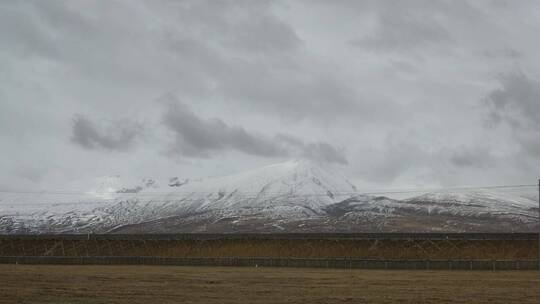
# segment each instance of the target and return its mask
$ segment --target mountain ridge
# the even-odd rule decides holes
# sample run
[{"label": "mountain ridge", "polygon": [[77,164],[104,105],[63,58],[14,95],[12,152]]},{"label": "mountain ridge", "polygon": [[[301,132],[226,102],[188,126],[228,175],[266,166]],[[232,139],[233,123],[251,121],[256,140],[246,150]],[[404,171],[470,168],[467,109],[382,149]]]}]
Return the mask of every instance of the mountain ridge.
[{"label": "mountain ridge", "polygon": [[133,232],[144,233],[167,232],[355,232],[414,231],[422,232],[437,231],[498,231],[502,229],[530,231],[537,222],[537,208],[532,200],[507,194],[484,191],[458,192],[431,192],[402,200],[358,193],[358,189],[342,175],[309,161],[293,160],[231,175],[204,179],[169,179],[164,182],[148,178],[138,180],[135,185],[122,182],[119,176],[106,177],[84,196],[67,198],[52,195],[49,202],[44,193],[40,198],[32,197],[32,202],[27,205],[20,204],[8,195],[2,194],[0,205],[0,233],[46,233]]}]

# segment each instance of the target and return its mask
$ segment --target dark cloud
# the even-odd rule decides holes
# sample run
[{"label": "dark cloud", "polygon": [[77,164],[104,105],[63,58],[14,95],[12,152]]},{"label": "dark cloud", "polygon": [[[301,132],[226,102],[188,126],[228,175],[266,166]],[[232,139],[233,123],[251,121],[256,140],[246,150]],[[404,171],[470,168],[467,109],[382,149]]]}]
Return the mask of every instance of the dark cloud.
[{"label": "dark cloud", "polygon": [[385,14],[380,16],[379,24],[374,34],[364,38],[352,40],[351,44],[364,47],[378,51],[389,51],[396,52],[424,47],[450,41],[450,35],[442,26],[428,16],[411,16],[401,12],[394,14]]},{"label": "dark cloud", "polygon": [[295,50],[302,45],[301,40],[291,25],[280,18],[273,12],[277,3],[270,1],[188,1],[178,2],[160,2],[161,5],[145,4],[149,10],[154,11],[161,15],[171,15],[178,19],[177,21],[181,26],[185,26],[182,31],[175,31],[171,27],[170,32],[178,33],[185,37],[189,37],[193,34],[203,34],[211,38],[212,42],[228,49],[232,49],[238,52],[250,54],[267,55]]},{"label": "dark cloud", "polygon": [[265,111],[281,119],[293,120],[306,119],[314,121],[327,121],[344,117],[348,118],[362,116],[370,119],[363,110],[377,106],[358,95],[353,86],[343,80],[331,76],[331,71],[321,70],[317,63],[309,61],[310,55],[301,47],[301,41],[290,26],[278,20],[266,11],[257,11],[256,15],[261,15],[261,20],[247,19],[252,21],[248,25],[245,21],[223,22],[230,31],[225,31],[222,36],[216,37],[216,41],[221,41],[220,48],[205,41],[186,38],[173,32],[168,32],[163,36],[168,49],[181,64],[182,68],[178,73],[183,76],[181,86],[184,93],[218,96],[222,100],[233,101],[232,105],[240,106],[252,111]]},{"label": "dark cloud", "polygon": [[[242,62],[231,69],[233,77],[223,77],[217,84],[217,90],[226,97],[243,102],[250,108],[268,110],[282,118],[294,120],[308,118],[315,121],[330,121],[345,118],[349,119],[361,117],[365,119],[371,119],[379,116],[377,103],[369,101],[363,98],[347,83],[307,69],[292,69],[288,67],[272,66],[262,63],[252,63]],[[369,109],[373,110],[370,116],[364,110]]]},{"label": "dark cloud", "polygon": [[501,75],[499,79],[501,87],[496,89],[489,93],[486,99],[486,103],[490,108],[491,117],[496,122],[504,121],[516,128],[528,127],[528,124],[540,125],[540,81],[532,79],[522,72],[516,72],[509,74]]},{"label": "dark cloud", "polygon": [[495,89],[489,93],[484,101],[489,111],[489,119],[491,123],[497,125],[504,124],[509,126],[513,133],[513,139],[519,143],[525,152],[536,158],[540,157],[540,81],[531,78],[523,72],[520,71],[499,76],[500,88]]},{"label": "dark cloud", "polygon": [[524,56],[523,55],[522,53],[512,48],[508,47],[496,50],[485,50],[481,52],[482,55],[488,58],[505,58],[518,59]]},{"label": "dark cloud", "polygon": [[205,120],[197,116],[185,105],[181,103],[170,103],[163,119],[165,126],[174,133],[176,142],[174,150],[186,156],[201,157],[209,157],[212,152],[227,150],[237,150],[248,154],[262,156],[278,156],[286,153],[281,148],[270,141],[258,135],[249,133],[241,127],[235,126],[229,126],[219,119],[211,119]]},{"label": "dark cloud", "polygon": [[47,2],[31,0],[23,3],[9,2],[0,2],[0,32],[11,45],[10,50],[17,56],[33,56],[61,62],[69,62],[82,65],[87,64],[81,58],[92,61],[99,57],[99,52],[89,52],[89,50],[96,50],[95,44],[110,42],[111,35],[81,10],[62,0]]},{"label": "dark cloud", "polygon": [[[221,100],[234,100],[233,106],[244,107],[254,111],[265,111],[281,119],[296,120],[306,118],[315,121],[330,121],[339,117],[373,119],[378,103],[359,95],[354,84],[349,83],[347,78],[334,77],[333,67],[317,60],[305,46],[295,28],[275,13],[276,1],[245,1],[235,2],[196,1],[143,3],[139,6],[118,2],[107,3],[107,14],[100,15],[99,24],[89,11],[100,9],[98,5],[88,4],[89,10],[77,9],[78,5],[60,1],[46,4],[41,1],[31,1],[26,4],[8,5],[4,19],[0,18],[0,35],[4,33],[14,55],[27,54],[65,64],[93,80],[98,79],[115,83],[119,88],[145,85],[177,87],[188,99],[214,95]],[[161,19],[174,20],[171,24],[164,22],[162,26],[150,29],[142,23],[127,26],[132,15],[147,20]],[[107,46],[103,50],[96,46]]]},{"label": "dark cloud", "polygon": [[316,143],[308,143],[304,145],[304,154],[307,158],[312,159],[319,160],[325,162],[331,163],[348,164],[345,154],[343,149],[337,149],[331,145],[327,143],[321,142]]},{"label": "dark cloud", "polygon": [[450,184],[466,182],[464,177],[474,172],[480,172],[494,165],[496,160],[489,144],[480,141],[466,144],[462,143],[456,144],[448,143],[436,144],[437,139],[431,138],[430,134],[419,130],[413,131],[397,130],[384,138],[384,144],[380,147],[365,149],[362,154],[363,158],[359,171],[365,179],[378,183],[389,183],[398,182],[404,179],[418,178],[426,180],[432,179],[442,183],[446,182]]},{"label": "dark cloud", "polygon": [[461,168],[475,167],[480,168],[484,167],[486,165],[490,164],[493,159],[492,151],[487,146],[483,146],[479,144],[475,145],[455,147],[453,150],[448,152],[448,158],[451,164]]},{"label": "dark cloud", "polygon": [[[375,115],[366,115],[366,109],[377,106],[377,104],[359,96],[354,86],[347,81],[333,76],[332,67],[323,64],[314,59],[293,27],[288,23],[277,17],[273,9],[276,3],[263,1],[243,2],[241,8],[228,2],[220,2],[218,12],[215,2],[195,1],[191,5],[183,6],[177,11],[183,20],[192,20],[189,27],[203,32],[209,39],[194,38],[187,33],[171,29],[161,32],[161,39],[166,47],[180,67],[174,76],[182,78],[179,85],[185,95],[211,95],[230,102],[231,106],[235,106],[258,112],[264,111],[281,119],[293,120],[306,119],[314,121],[328,121],[344,117],[348,118],[361,116],[365,119]],[[201,19],[206,22],[200,25]]]},{"label": "dark cloud", "polygon": [[277,134],[275,137],[275,141],[280,143],[295,151],[294,154],[305,158],[329,163],[348,164],[344,149],[339,149],[325,142],[307,143],[297,137],[286,134]]},{"label": "dark cloud", "polygon": [[71,142],[72,142],[86,149],[101,149],[115,151],[125,151],[130,149],[133,145],[137,136],[140,134],[141,128],[136,124],[124,122],[115,122],[110,124],[105,128],[100,128],[93,122],[81,115],[77,115],[73,120]]},{"label": "dark cloud", "polygon": [[399,1],[382,2],[378,8],[377,23],[374,32],[364,37],[354,39],[349,42],[353,45],[363,47],[377,51],[402,52],[437,45],[446,44],[452,40],[450,33],[443,27],[437,19],[444,10],[440,2],[432,1],[412,1],[407,3],[403,3]]},{"label": "dark cloud", "polygon": [[169,102],[163,118],[164,125],[174,134],[175,142],[171,152],[190,157],[209,157],[215,153],[231,150],[262,157],[287,157],[291,156],[300,157],[331,163],[347,163],[344,152],[335,148],[329,144],[324,142],[306,143],[299,138],[286,134],[281,134],[271,137],[246,131],[243,127],[229,125],[217,118],[209,119],[200,118],[183,103],[175,102]]},{"label": "dark cloud", "polygon": [[[275,15],[269,13],[268,7],[260,7],[255,10],[241,16],[236,15],[236,19],[228,24],[227,30],[231,35],[221,43],[228,47],[241,48],[248,52],[261,53],[267,53],[265,54],[294,50],[301,46],[301,40],[291,26],[278,19]],[[228,21],[233,19],[229,17]]]}]

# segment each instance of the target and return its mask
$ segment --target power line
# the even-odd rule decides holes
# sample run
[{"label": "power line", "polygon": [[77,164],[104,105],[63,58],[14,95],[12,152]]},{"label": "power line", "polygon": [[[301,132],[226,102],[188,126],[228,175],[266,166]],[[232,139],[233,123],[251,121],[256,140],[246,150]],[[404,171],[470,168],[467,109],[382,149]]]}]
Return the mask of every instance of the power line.
[{"label": "power line", "polygon": [[[0,190],[0,193],[19,194],[54,195],[81,195],[79,196],[113,195],[119,197],[124,197],[128,196],[132,197],[145,196],[157,196],[161,195],[170,197],[175,196],[204,195],[219,194],[222,192],[224,196],[232,195],[239,197],[256,198],[267,195],[296,196],[298,197],[327,196],[331,195],[336,196],[369,195],[400,194],[419,193],[425,192],[471,190],[506,189],[512,189],[532,187],[536,187],[538,185],[522,184],[516,185],[477,186],[450,187],[430,188],[415,188],[373,191],[369,192],[360,191],[352,192],[335,192],[329,191],[325,193],[297,194],[289,192],[263,192],[241,191],[235,193],[236,190],[226,193],[219,190],[213,191],[175,191],[165,192],[159,191],[131,193],[127,192],[91,192],[59,190],[46,191],[24,190]],[[113,200],[117,198],[104,198],[96,197],[96,199],[107,200]]]},{"label": "power line", "polygon": [[424,192],[445,191],[474,190],[478,190],[501,189],[523,188],[532,187],[537,187],[537,185],[529,185],[523,184],[521,185],[508,185],[486,186],[475,186],[453,187],[431,188],[420,188],[409,190],[384,191],[378,192],[364,192],[359,194],[371,195],[384,194],[402,194]]},{"label": "power line", "polygon": [[[99,191],[95,192],[87,191],[53,190],[0,190],[0,193],[27,194],[42,194],[91,195],[97,194],[102,195],[110,194],[113,195],[157,195],[161,194],[165,195],[176,194],[210,194],[219,193],[221,190],[213,191],[176,191],[172,190],[168,192],[161,191],[139,192]],[[514,188],[536,187],[539,185],[529,184],[516,184],[514,185],[503,185],[481,186],[469,186],[449,187],[427,188],[411,188],[391,189],[369,192],[358,191],[354,192],[333,192],[333,194],[376,194],[399,193],[421,192],[428,191],[464,190],[491,189]],[[256,194],[261,192],[242,191],[242,193],[248,193]],[[284,192],[263,192],[269,194],[280,194]]]}]

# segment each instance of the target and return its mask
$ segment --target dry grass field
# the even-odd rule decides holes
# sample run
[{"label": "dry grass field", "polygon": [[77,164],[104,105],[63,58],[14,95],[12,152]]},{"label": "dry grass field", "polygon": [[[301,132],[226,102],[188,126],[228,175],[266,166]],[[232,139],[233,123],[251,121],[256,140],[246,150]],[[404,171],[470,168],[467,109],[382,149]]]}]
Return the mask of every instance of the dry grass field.
[{"label": "dry grass field", "polygon": [[132,266],[66,266],[0,265],[0,303],[209,303],[399,303],[540,303],[540,272],[532,271],[477,272],[465,271],[403,271],[272,268]]},{"label": "dry grass field", "polygon": [[73,240],[38,239],[31,240],[19,239],[0,240],[0,256],[145,256],[168,257],[264,257],[337,258],[392,259],[478,259],[521,260],[534,259],[538,257],[538,246],[536,240],[353,240],[315,239],[310,240],[294,239],[290,240],[284,239],[277,240],[267,239],[246,239],[184,240]]}]

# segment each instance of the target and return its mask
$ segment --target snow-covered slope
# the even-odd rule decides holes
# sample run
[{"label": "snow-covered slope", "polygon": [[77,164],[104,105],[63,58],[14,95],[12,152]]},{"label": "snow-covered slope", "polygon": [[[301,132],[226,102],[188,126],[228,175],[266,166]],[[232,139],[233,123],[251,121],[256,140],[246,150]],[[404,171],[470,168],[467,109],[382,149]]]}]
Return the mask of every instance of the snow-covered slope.
[{"label": "snow-covered slope", "polygon": [[117,176],[106,177],[99,180],[96,187],[85,194],[74,193],[12,194],[3,195],[0,202],[0,227],[5,231],[41,231],[56,232],[98,230],[108,229],[122,225],[138,223],[173,216],[212,212],[221,216],[261,215],[271,218],[306,218],[324,214],[323,208],[346,198],[356,191],[355,187],[342,176],[325,169],[309,161],[295,160],[229,176],[199,180],[182,180],[172,178],[165,182],[159,182],[152,179],[144,179],[132,186],[128,186]]},{"label": "snow-covered slope", "polygon": [[175,178],[159,180],[147,178],[143,179],[126,179],[119,176],[109,176],[96,179],[95,184],[86,192],[0,193],[0,233],[12,233],[109,232],[177,232],[210,231],[214,232],[291,231],[313,232],[328,231],[477,231],[495,231],[507,229],[530,230],[536,223],[538,210],[535,200],[501,192],[476,191],[446,192],[442,191],[425,194],[405,200],[398,200],[359,194],[356,188],[343,176],[312,162],[294,160],[228,176],[196,180]]},{"label": "snow-covered slope", "polygon": [[[289,209],[303,208],[303,212],[314,213],[319,213],[323,207],[343,199],[344,195],[352,195],[356,190],[354,186],[343,177],[307,161],[290,161],[230,176],[208,179],[196,182],[189,182],[169,194],[169,198],[182,197],[188,203],[184,205],[194,211],[213,209],[227,210],[250,209],[270,209],[278,215],[291,215],[280,213]],[[297,211],[291,210],[293,214]]]},{"label": "snow-covered slope", "polygon": [[431,214],[448,214],[467,217],[488,217],[509,218],[524,222],[538,222],[538,203],[534,200],[517,195],[506,193],[502,191],[474,190],[463,190],[461,191],[441,191],[429,193],[414,197],[402,202],[409,205],[413,208],[424,209]]}]

